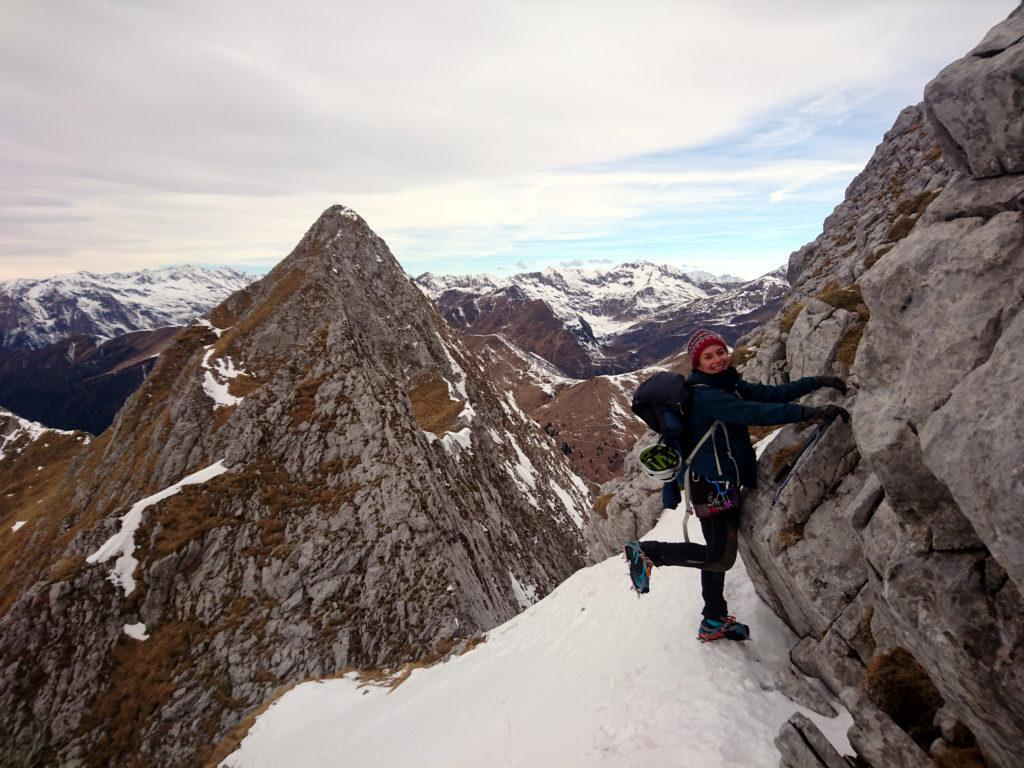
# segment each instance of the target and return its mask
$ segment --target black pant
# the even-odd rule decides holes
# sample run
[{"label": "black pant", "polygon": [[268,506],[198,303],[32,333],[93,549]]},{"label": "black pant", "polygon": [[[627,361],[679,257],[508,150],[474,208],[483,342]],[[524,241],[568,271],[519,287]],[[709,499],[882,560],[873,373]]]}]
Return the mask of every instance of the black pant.
[{"label": "black pant", "polygon": [[725,510],[711,517],[699,518],[706,544],[648,541],[641,542],[641,548],[656,566],[681,566],[701,569],[701,582],[704,605],[702,613],[705,618],[719,619],[727,615],[728,609],[724,594],[725,572],[733,566],[737,553],[737,542],[740,508]]}]

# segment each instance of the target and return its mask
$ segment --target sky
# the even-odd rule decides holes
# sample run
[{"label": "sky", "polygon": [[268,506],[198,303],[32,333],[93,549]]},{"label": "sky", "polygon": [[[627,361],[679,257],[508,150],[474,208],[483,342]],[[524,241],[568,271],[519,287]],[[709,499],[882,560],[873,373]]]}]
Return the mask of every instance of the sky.
[{"label": "sky", "polygon": [[266,271],[287,255],[320,213],[335,202],[354,208],[383,237],[408,273],[514,273],[554,266],[598,267],[644,259],[754,278],[784,263],[789,253],[812,238],[903,107],[920,101],[924,86],[942,67],[963,55],[1016,6],[1015,0],[863,2],[606,2],[602,0],[452,0],[444,2],[154,2],[2,0],[0,21],[0,279],[47,276],[80,270],[123,271],[185,263]]}]

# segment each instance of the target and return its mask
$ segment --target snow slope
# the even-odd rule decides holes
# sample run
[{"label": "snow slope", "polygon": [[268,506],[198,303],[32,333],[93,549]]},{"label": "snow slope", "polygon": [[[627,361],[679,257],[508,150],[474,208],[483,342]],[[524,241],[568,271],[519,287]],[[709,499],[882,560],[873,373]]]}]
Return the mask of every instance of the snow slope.
[{"label": "snow slope", "polygon": [[[757,596],[740,560],[729,574],[725,591],[731,610],[750,625],[754,640],[746,644],[724,641],[703,645],[695,639],[701,606],[698,571],[666,567],[653,572],[651,593],[639,599],[629,588],[626,564],[621,555],[576,573],[544,599],[487,635],[486,643],[443,664],[416,671],[396,689],[361,684],[354,676],[306,683],[290,691],[259,717],[238,750],[221,764],[231,768],[330,766],[445,768],[491,766],[561,768],[634,765],[774,768],[780,759],[772,741],[784,721],[798,709],[815,721],[842,753],[853,754],[845,735],[852,721],[840,704],[832,702],[841,716],[827,719],[795,704],[771,688],[773,672],[789,667],[788,650],[796,638]],[[681,511],[668,511],[647,538],[682,540]],[[690,521],[691,537],[700,541],[699,526]]]}]

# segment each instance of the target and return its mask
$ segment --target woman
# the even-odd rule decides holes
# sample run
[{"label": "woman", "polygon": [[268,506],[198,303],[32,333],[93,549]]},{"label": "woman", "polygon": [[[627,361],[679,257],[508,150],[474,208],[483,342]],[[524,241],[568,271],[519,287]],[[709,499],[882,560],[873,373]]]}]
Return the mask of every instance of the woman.
[{"label": "woman", "polygon": [[702,642],[724,638],[736,640],[749,640],[749,628],[730,615],[723,592],[726,571],[735,563],[740,509],[739,489],[757,486],[757,462],[747,429],[747,425],[774,425],[840,416],[848,422],[850,413],[835,405],[816,407],[794,404],[790,402],[820,387],[830,387],[846,393],[846,384],[837,377],[805,377],[777,387],[745,382],[729,363],[729,352],[722,336],[700,329],[689,339],[688,350],[693,371],[687,382],[691,396],[687,416],[689,434],[700,443],[688,467],[683,465],[673,484],[686,484],[704,535],[706,544],[648,541],[627,543],[625,549],[633,585],[638,593],[648,592],[651,566],[680,566],[700,569],[704,605],[698,637]]}]

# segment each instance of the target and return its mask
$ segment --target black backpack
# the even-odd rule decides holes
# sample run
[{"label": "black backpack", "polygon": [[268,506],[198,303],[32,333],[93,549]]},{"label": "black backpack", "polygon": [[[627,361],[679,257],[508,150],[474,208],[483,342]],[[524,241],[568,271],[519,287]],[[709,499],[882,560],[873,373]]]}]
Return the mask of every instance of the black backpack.
[{"label": "black backpack", "polygon": [[654,431],[663,436],[668,432],[678,434],[677,430],[668,430],[665,421],[665,409],[676,412],[685,428],[686,422],[685,411],[692,396],[683,375],[672,372],[662,371],[654,374],[642,382],[637,388],[632,399],[631,410]]}]

